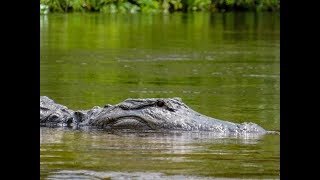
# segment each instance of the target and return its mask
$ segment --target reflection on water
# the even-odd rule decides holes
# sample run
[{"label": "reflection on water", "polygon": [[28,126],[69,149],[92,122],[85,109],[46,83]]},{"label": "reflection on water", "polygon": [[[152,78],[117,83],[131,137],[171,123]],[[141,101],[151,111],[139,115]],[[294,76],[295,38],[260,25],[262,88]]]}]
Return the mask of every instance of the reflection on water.
[{"label": "reflection on water", "polygon": [[177,180],[190,179],[197,179],[206,180],[211,178],[200,177],[190,176],[177,175],[167,176],[161,173],[156,173],[136,172],[98,172],[90,171],[82,170],[84,171],[79,170],[77,171],[61,171],[57,172],[52,175],[51,175],[46,179],[87,179],[89,180],[94,179],[92,180],[98,179],[96,180],[105,179],[151,179],[155,180],[160,179],[170,179],[174,180],[179,179]]},{"label": "reflection on water", "polygon": [[[72,109],[90,109],[97,105],[116,104],[128,98],[179,97],[191,108],[207,116],[239,123],[245,122],[254,122],[269,130],[280,130],[279,97],[280,70],[279,66],[280,56],[280,22],[278,13],[178,13],[163,15],[112,15],[92,14],[51,14],[40,17],[40,95],[48,96],[55,101]],[[130,177],[139,177],[147,179],[151,176],[157,178],[169,179],[174,177],[183,179],[205,177],[248,178],[279,178],[279,158],[280,154],[279,135],[270,134],[260,137],[234,138],[197,133],[157,133],[153,132],[143,133],[92,131],[73,129],[40,128],[41,177],[62,178],[100,178],[115,177],[115,179]]]},{"label": "reflection on water", "polygon": [[134,132],[109,132],[102,130],[92,129],[88,130],[82,129],[54,128],[48,128],[42,127],[40,130],[40,142],[41,144],[40,155],[41,178],[50,177],[60,178],[70,176],[114,177],[118,179],[123,176],[136,177],[137,174],[144,178],[155,175],[154,178],[159,179],[176,178],[171,175],[179,175],[178,178],[205,177],[249,178],[279,178],[279,146],[273,146],[279,143],[279,135],[266,135],[262,137],[233,138],[221,137],[209,132],[146,132],[142,133]]},{"label": "reflection on water", "polygon": [[[239,178],[215,178],[203,177],[195,176],[173,175],[166,175],[162,173],[144,172],[100,172],[81,170],[72,171],[68,171],[64,170],[65,171],[60,171],[56,172],[52,175],[51,175],[46,179],[82,179],[86,180],[86,179],[90,180],[113,179],[141,179],[150,180],[148,179],[157,180],[195,180],[193,179],[202,180],[239,180]],[[247,180],[251,180],[253,179],[249,179]]]}]

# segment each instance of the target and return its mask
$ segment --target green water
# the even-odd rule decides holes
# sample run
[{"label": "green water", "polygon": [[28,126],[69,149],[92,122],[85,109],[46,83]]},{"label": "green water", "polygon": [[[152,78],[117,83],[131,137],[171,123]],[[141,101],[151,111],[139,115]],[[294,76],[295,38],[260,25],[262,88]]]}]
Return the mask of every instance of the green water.
[{"label": "green water", "polygon": [[[40,95],[45,95],[72,109],[89,109],[97,105],[116,104],[128,98],[169,97],[181,97],[184,103],[200,113],[216,118],[236,122],[254,122],[269,130],[280,130],[280,18],[278,13],[218,13],[214,14],[206,13],[144,15],[138,14],[131,15],[79,14],[51,14],[40,17]],[[189,178],[193,179],[222,177],[231,178],[248,178],[279,179],[280,169],[280,135],[269,135],[259,138],[236,139],[215,137],[208,134],[168,134],[150,133],[146,135],[113,133],[102,131],[93,132],[80,130],[40,128],[41,135],[40,158],[40,165],[41,178],[104,178],[118,179],[123,177],[153,179],[182,179]]]}]

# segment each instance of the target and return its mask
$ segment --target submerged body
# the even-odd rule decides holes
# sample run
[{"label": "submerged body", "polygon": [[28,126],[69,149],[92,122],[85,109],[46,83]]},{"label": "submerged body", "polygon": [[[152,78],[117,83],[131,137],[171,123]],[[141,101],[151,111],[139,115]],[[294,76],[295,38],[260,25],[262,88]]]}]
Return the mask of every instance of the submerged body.
[{"label": "submerged body", "polygon": [[56,103],[52,100],[45,96],[40,96],[40,124],[53,124],[80,126],[93,126],[108,129],[137,129],[160,130],[173,130],[196,131],[209,131],[227,134],[244,134],[248,133],[259,134],[264,134],[268,132],[257,124],[249,122],[245,122],[240,124],[217,119],[206,116],[195,111],[182,102],[181,98],[157,98],[135,99],[127,99],[120,103],[113,106],[108,104],[103,107],[96,106],[89,110],[83,110],[75,111]]}]

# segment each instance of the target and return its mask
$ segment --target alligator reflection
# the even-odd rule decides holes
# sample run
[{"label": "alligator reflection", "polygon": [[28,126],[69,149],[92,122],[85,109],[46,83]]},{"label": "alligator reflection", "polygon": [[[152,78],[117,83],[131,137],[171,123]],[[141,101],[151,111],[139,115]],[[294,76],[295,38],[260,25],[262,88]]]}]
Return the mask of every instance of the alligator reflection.
[{"label": "alligator reflection", "polygon": [[[226,137],[210,132],[179,132],[175,131],[165,132],[145,131],[145,132],[123,131],[108,131],[89,128],[91,129],[50,128],[40,127],[40,150],[41,178],[51,177],[57,173],[62,172],[71,172],[62,174],[64,178],[69,174],[71,179],[75,172],[82,171],[89,172],[94,171],[92,178],[98,173],[103,173],[107,177],[118,175],[111,172],[121,172],[118,178],[123,176],[123,172],[146,172],[148,177],[152,176],[152,172],[165,173],[158,177],[164,179],[169,178],[166,174],[175,175],[184,175],[180,178],[190,176],[213,177],[226,177],[231,178],[235,177],[250,178],[279,178],[279,149],[274,144],[279,142],[279,136],[270,134],[259,137],[248,137],[244,138]],[[84,178],[89,176],[91,174],[86,172]],[[135,173],[125,175],[128,176],[135,176]]]}]

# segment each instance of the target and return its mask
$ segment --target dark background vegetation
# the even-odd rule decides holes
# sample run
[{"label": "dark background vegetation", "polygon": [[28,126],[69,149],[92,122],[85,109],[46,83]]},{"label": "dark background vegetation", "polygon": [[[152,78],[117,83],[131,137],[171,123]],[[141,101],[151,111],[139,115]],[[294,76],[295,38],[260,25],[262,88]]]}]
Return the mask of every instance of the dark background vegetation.
[{"label": "dark background vegetation", "polygon": [[118,12],[123,13],[134,13],[140,11],[146,13],[150,13],[165,12],[163,13],[178,11],[209,11],[213,12],[236,11],[280,11],[280,0],[40,0],[40,4],[45,5],[43,8],[49,9],[50,12],[91,12],[114,13]]}]

